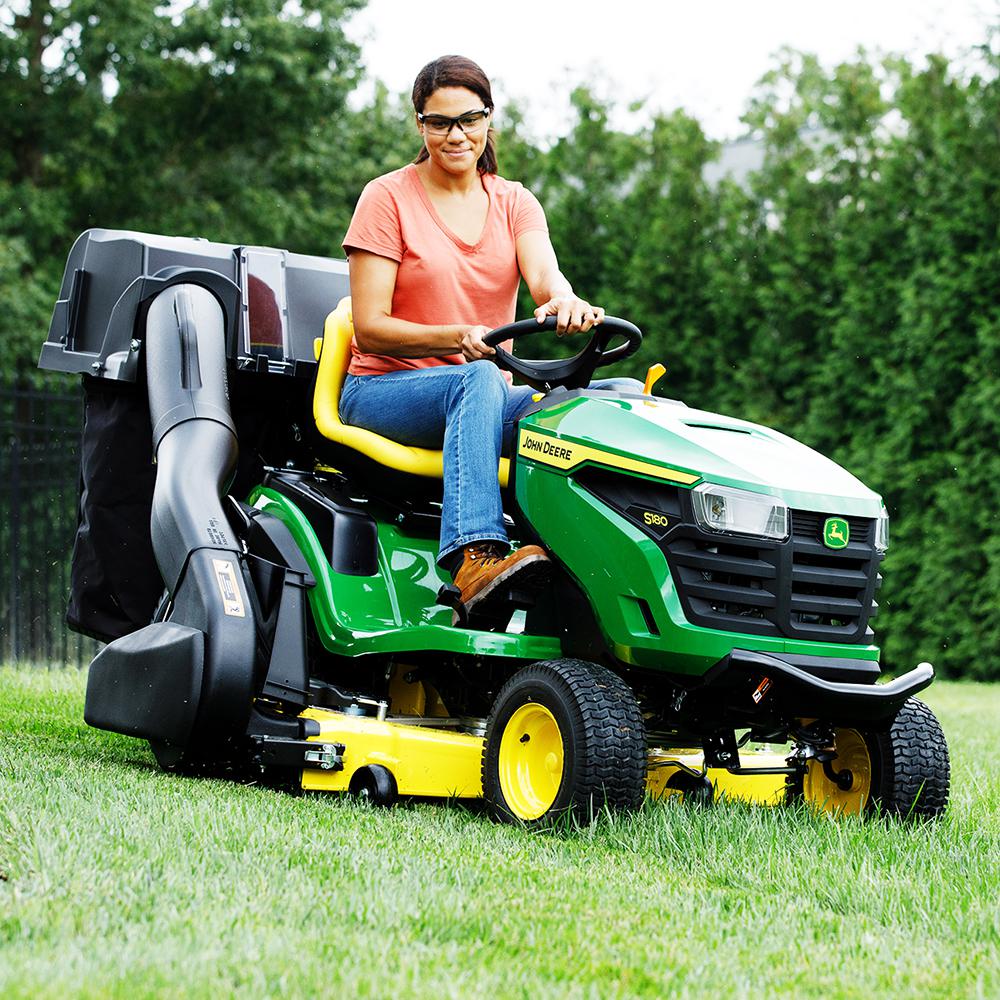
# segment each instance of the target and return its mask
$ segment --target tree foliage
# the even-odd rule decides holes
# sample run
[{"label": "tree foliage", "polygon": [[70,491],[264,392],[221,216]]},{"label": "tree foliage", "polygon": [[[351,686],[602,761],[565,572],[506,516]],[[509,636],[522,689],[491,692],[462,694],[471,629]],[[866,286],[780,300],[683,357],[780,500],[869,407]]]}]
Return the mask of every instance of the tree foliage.
[{"label": "tree foliage", "polygon": [[892,540],[877,626],[886,664],[900,671],[926,658],[947,674],[994,678],[1000,675],[1000,515],[996,510],[1000,477],[1000,201],[999,58],[984,47],[982,71],[963,79],[939,56],[919,70],[904,61],[856,59],[827,71],[813,58],[786,51],[759,85],[744,120],[763,149],[763,165],[747,177],[706,184],[706,168],[718,151],[685,115],[655,116],[640,134],[621,134],[609,127],[610,112],[581,90],[572,96],[578,125],[543,157],[518,157],[545,205],[562,265],[580,292],[639,323],[647,335],[633,374],[657,359],[669,367],[665,391],[696,406],[737,414],[778,428],[831,456],[885,496],[892,518]]},{"label": "tree foliage", "polygon": [[[632,374],[659,360],[669,367],[664,391],[700,407],[738,414],[779,428],[836,459],[885,496],[892,516],[892,541],[877,625],[887,664],[900,670],[928,658],[949,674],[1000,676],[1000,525],[996,508],[1000,470],[1000,129],[1000,58],[985,44],[977,73],[959,74],[940,56],[921,65],[859,57],[831,69],[809,56],[783,51],[749,100],[745,123],[764,154],[761,167],[748,176],[706,180],[719,150],[683,112],[650,114],[646,127],[628,133],[614,128],[614,110],[582,86],[572,93],[573,128],[548,146],[529,140],[518,108],[501,109],[501,172],[526,184],[543,201],[562,267],[581,293],[638,323],[647,337]],[[86,227],[133,228],[334,255],[364,182],[411,159],[417,148],[407,103],[379,87],[366,107],[352,109],[347,100],[361,75],[360,53],[344,34],[343,23],[364,0],[205,0],[169,6],[142,0],[19,0],[0,13],[0,326],[6,370],[30,378],[70,241]]]},{"label": "tree foliage", "polygon": [[200,0],[184,5],[166,5],[148,0],[21,0],[0,26],[0,230],[14,250],[0,262],[5,278],[16,275],[36,322],[26,326],[20,313],[0,312],[0,336],[14,347],[19,371],[26,375],[46,316],[36,303],[52,298],[71,239],[90,226],[197,235],[232,242],[288,245],[308,252],[329,252],[334,242],[329,230],[349,220],[358,181],[347,98],[360,76],[360,52],[344,35],[343,21],[364,0],[308,0],[292,5],[270,0]]}]

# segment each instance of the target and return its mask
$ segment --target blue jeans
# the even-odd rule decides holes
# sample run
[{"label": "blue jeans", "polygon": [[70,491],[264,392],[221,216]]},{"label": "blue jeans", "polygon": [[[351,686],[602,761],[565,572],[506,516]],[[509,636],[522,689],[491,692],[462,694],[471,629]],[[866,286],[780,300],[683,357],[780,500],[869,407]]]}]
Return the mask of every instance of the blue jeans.
[{"label": "blue jeans", "polygon": [[[508,545],[497,473],[500,453],[510,451],[518,418],[530,404],[535,390],[528,386],[509,386],[497,367],[489,361],[437,366],[416,370],[401,370],[373,376],[346,376],[338,412],[345,423],[366,428],[405,445],[443,450],[444,483],[438,563],[444,565],[458,549],[475,542],[493,541]],[[615,388],[641,392],[641,384],[630,378],[592,382],[589,388]]]}]

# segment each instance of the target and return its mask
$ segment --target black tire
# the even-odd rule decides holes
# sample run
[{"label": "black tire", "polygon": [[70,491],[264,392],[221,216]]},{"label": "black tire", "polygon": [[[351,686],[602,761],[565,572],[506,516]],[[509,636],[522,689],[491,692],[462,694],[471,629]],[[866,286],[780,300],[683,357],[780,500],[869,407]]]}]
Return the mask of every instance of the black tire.
[{"label": "black tire", "polygon": [[[568,814],[580,822],[588,822],[604,809],[631,810],[638,808],[644,799],[647,762],[644,723],[632,690],[620,677],[600,665],[574,659],[556,659],[524,667],[508,681],[497,696],[487,722],[482,763],[483,794],[494,816],[503,821],[543,825]],[[561,742],[561,771],[553,780],[553,795],[542,795],[536,808],[517,807],[519,789],[513,787],[509,757],[516,743],[525,746],[530,739],[527,729],[519,738],[510,727],[513,718],[515,730],[527,713],[544,717],[551,732],[553,722]]]},{"label": "black tire", "polygon": [[850,772],[848,788],[841,790],[824,774],[819,764],[810,761],[808,774],[797,779],[791,789],[791,799],[803,798],[815,807],[827,811],[863,812],[903,819],[934,819],[943,813],[949,797],[950,766],[947,744],[939,723],[931,710],[916,698],[910,698],[905,702],[890,727],[882,731],[868,731],[847,728],[835,729],[835,744],[841,752],[831,765],[835,772]]},{"label": "black tire", "polygon": [[950,763],[946,739],[938,721],[930,708],[914,697],[904,703],[888,732],[874,734],[868,739],[872,758],[872,793],[869,807],[887,815],[900,818],[929,819],[939,817],[946,808],[950,789]]},{"label": "black tire", "polygon": [[349,787],[350,792],[377,805],[386,806],[392,805],[397,799],[397,785],[394,777],[388,769],[381,765],[376,764],[361,767],[352,775]]},{"label": "black tire", "polygon": [[226,762],[220,755],[218,759],[214,759],[206,753],[205,748],[191,745],[182,748],[159,741],[150,740],[149,745],[159,767],[166,772],[186,776],[205,776],[225,768]]}]

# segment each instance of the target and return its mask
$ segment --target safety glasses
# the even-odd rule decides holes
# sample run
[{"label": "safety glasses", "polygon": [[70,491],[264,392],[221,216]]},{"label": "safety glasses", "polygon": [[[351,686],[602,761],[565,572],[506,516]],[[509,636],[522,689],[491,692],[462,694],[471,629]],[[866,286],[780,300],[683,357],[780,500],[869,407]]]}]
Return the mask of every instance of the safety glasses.
[{"label": "safety glasses", "polygon": [[473,134],[482,130],[485,126],[490,115],[490,109],[485,107],[480,110],[470,111],[456,117],[449,117],[431,114],[426,115],[418,113],[416,118],[430,133],[438,135],[448,135],[456,125],[465,134]]}]

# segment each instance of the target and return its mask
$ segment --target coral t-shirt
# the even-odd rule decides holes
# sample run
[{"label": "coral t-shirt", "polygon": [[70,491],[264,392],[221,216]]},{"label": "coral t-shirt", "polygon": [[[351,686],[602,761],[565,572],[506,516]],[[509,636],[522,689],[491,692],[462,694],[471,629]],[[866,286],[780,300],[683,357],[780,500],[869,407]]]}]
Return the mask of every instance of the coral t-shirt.
[{"label": "coral t-shirt", "polygon": [[[342,245],[347,253],[358,248],[396,261],[399,265],[392,303],[392,316],[423,325],[481,324],[492,329],[514,321],[519,277],[515,243],[521,234],[533,230],[548,231],[544,213],[536,198],[520,184],[492,174],[480,175],[490,201],[485,224],[478,243],[470,246],[449,230],[432,205],[413,163],[370,182],[362,193]],[[396,370],[465,363],[461,354],[438,357],[406,358],[362,353],[352,341],[351,375],[374,375]]]}]

